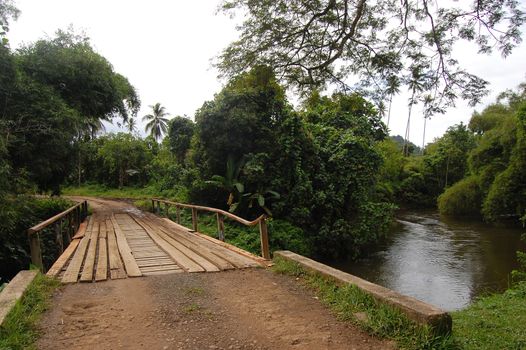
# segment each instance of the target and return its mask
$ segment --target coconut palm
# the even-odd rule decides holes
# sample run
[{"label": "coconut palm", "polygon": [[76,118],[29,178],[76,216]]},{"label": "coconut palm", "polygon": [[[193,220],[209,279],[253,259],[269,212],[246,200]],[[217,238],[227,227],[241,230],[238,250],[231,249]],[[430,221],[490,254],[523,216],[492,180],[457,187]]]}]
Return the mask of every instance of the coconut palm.
[{"label": "coconut palm", "polygon": [[165,109],[165,107],[162,107],[160,103],[155,103],[157,104],[148,106],[153,109],[151,110],[154,113],[143,116],[142,121],[149,121],[146,125],[145,129],[147,133],[149,132],[154,139],[158,141],[163,135],[163,134],[167,132],[167,127],[168,119],[165,117],[169,115],[168,114]]},{"label": "coconut palm", "polygon": [[133,134],[136,130],[137,132],[137,122],[135,118],[131,117],[127,120],[126,124],[126,128],[130,134]]},{"label": "coconut palm", "polygon": [[395,76],[390,76],[388,79],[388,87],[386,91],[387,94],[389,94],[389,103],[388,112],[387,123],[387,127],[389,127],[391,112],[392,100],[394,95],[399,93],[400,91],[400,80]]}]

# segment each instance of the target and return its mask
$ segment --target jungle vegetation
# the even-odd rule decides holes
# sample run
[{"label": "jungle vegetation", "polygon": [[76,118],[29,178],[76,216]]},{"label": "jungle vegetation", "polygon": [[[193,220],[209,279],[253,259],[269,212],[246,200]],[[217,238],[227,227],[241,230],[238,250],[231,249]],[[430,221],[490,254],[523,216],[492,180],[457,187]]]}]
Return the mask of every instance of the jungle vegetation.
[{"label": "jungle vegetation", "polygon": [[[172,118],[159,102],[151,106],[152,112],[144,116],[150,136],[143,138],[137,133],[137,113],[141,104],[134,87],[94,50],[87,38],[66,30],[13,51],[7,39],[8,23],[19,14],[10,1],[0,1],[1,40],[0,61],[0,223],[1,265],[11,272],[28,263],[28,247],[24,236],[19,233],[45,212],[31,206],[52,206],[44,199],[37,201],[28,196],[36,193],[59,194],[64,186],[94,185],[107,189],[120,188],[142,189],[148,195],[222,208],[251,219],[263,213],[273,217],[274,249],[284,248],[315,256],[354,258],[386,236],[396,206],[436,206],[448,214],[474,213],[490,221],[524,213],[524,109],[524,92],[506,92],[496,103],[473,117],[469,125],[453,125],[445,135],[427,146],[422,156],[415,146],[388,136],[382,103],[406,85],[412,93],[410,106],[419,101],[426,107],[426,116],[442,112],[460,97],[475,103],[485,94],[486,82],[460,68],[449,54],[457,38],[476,42],[482,52],[489,52],[494,46],[507,55],[520,39],[520,25],[525,21],[516,1],[475,2],[470,21],[469,11],[434,8],[424,0],[421,8],[408,1],[403,8],[391,1],[376,9],[359,0],[351,10],[344,2],[331,1],[315,3],[318,8],[307,8],[300,1],[289,7],[284,2],[224,1],[223,9],[246,8],[249,17],[242,27],[241,39],[227,47],[216,63],[227,80],[224,88],[197,110],[193,118],[177,116]],[[285,95],[288,87],[301,90],[302,105],[293,107]],[[126,127],[127,132],[104,134],[103,122],[116,122]],[[365,83],[359,86],[337,85],[354,73]],[[404,27],[397,35],[386,18],[400,16]],[[428,32],[410,35],[415,25],[431,25]],[[321,92],[328,83],[341,87],[330,95]],[[432,47],[438,55],[423,55],[424,46]],[[476,23],[487,23],[482,32],[474,31]],[[286,40],[284,36],[290,28],[299,30]],[[292,57],[287,56],[293,46],[300,48]],[[386,33],[385,40],[370,33]],[[266,23],[263,18],[274,18],[276,23]],[[323,34],[330,27],[330,38]],[[494,31],[504,25],[503,33]]]}]

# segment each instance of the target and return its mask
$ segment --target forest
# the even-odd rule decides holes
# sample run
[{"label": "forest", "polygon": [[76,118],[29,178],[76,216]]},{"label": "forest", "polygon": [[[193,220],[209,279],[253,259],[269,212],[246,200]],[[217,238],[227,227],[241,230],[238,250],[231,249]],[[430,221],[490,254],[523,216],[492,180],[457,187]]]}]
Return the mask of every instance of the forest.
[{"label": "forest", "polygon": [[[276,70],[262,63],[229,78],[211,101],[204,101],[193,117],[171,116],[160,103],[150,106],[153,112],[145,117],[147,138],[137,130],[140,99],[135,89],[126,78],[115,71],[110,62],[94,50],[88,38],[70,31],[58,31],[55,35],[12,50],[7,37],[7,20],[18,16],[16,8],[4,8],[2,17],[3,29],[0,50],[0,258],[0,275],[6,279],[29,262],[27,242],[23,232],[31,224],[67,206],[67,201],[55,198],[34,198],[36,194],[57,195],[83,189],[101,190],[119,189],[143,198],[158,197],[221,208],[247,218],[254,218],[263,213],[271,217],[270,232],[272,249],[289,249],[315,257],[356,258],[387,236],[396,208],[437,206],[441,213],[449,215],[470,215],[490,223],[501,222],[518,225],[526,210],[526,84],[502,93],[494,103],[473,115],[468,125],[454,125],[422,150],[411,144],[407,147],[401,136],[390,136],[384,111],[366,91],[323,93],[316,87],[303,94],[300,105],[294,107],[286,98],[286,87],[276,77]],[[249,250],[257,243],[257,237],[236,228],[232,238]],[[125,130],[117,133],[106,132],[104,123],[113,123]]]}]

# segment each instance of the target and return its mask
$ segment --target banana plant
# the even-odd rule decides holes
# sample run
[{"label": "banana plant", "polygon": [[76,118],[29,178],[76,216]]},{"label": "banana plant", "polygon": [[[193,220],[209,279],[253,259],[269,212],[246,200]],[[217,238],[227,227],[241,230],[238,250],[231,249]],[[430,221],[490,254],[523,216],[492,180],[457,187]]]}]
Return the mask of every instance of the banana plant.
[{"label": "banana plant", "polygon": [[280,199],[280,194],[271,190],[267,190],[263,192],[247,193],[243,195],[248,201],[248,208],[252,208],[256,204],[266,212],[269,216],[273,216],[270,210],[266,205],[269,200],[276,199]]},{"label": "banana plant", "polygon": [[245,163],[245,157],[242,157],[237,163],[234,159],[233,155],[229,155],[227,159],[226,170],[225,176],[217,175],[212,176],[211,180],[206,181],[206,183],[215,185],[226,190],[228,193],[227,204],[229,207],[229,211],[233,212],[237,207],[238,203],[234,203],[237,194],[240,199],[244,192],[244,186],[238,179],[242,169]]}]

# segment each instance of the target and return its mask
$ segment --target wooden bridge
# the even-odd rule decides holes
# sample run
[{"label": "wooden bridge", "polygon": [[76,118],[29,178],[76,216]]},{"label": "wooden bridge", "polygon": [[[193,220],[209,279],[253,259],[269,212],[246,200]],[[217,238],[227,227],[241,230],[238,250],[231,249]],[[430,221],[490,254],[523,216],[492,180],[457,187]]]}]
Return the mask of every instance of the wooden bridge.
[{"label": "wooden bridge", "polygon": [[[166,215],[172,207],[176,209],[177,219],[180,223],[180,210],[184,208],[192,210],[192,229],[187,228],[171,220],[137,210],[126,210],[94,211],[92,216],[87,217],[87,201],[82,202],[28,230],[33,264],[44,270],[42,261],[41,236],[46,228],[48,233],[50,228],[54,227],[56,244],[61,254],[47,272],[47,275],[57,277],[64,283],[93,282],[158,274],[174,273],[215,272],[224,270],[249,268],[265,265],[268,260],[230,245],[219,239],[224,239],[224,218],[228,218],[248,226],[259,224],[263,256],[268,258],[268,240],[266,226],[266,218],[262,216],[253,221],[248,221],[218,209],[153,199],[152,206],[154,212],[161,213],[161,204],[163,202]],[[216,214],[219,240],[198,232],[198,211],[212,212]],[[69,245],[63,250],[65,240]]]}]

